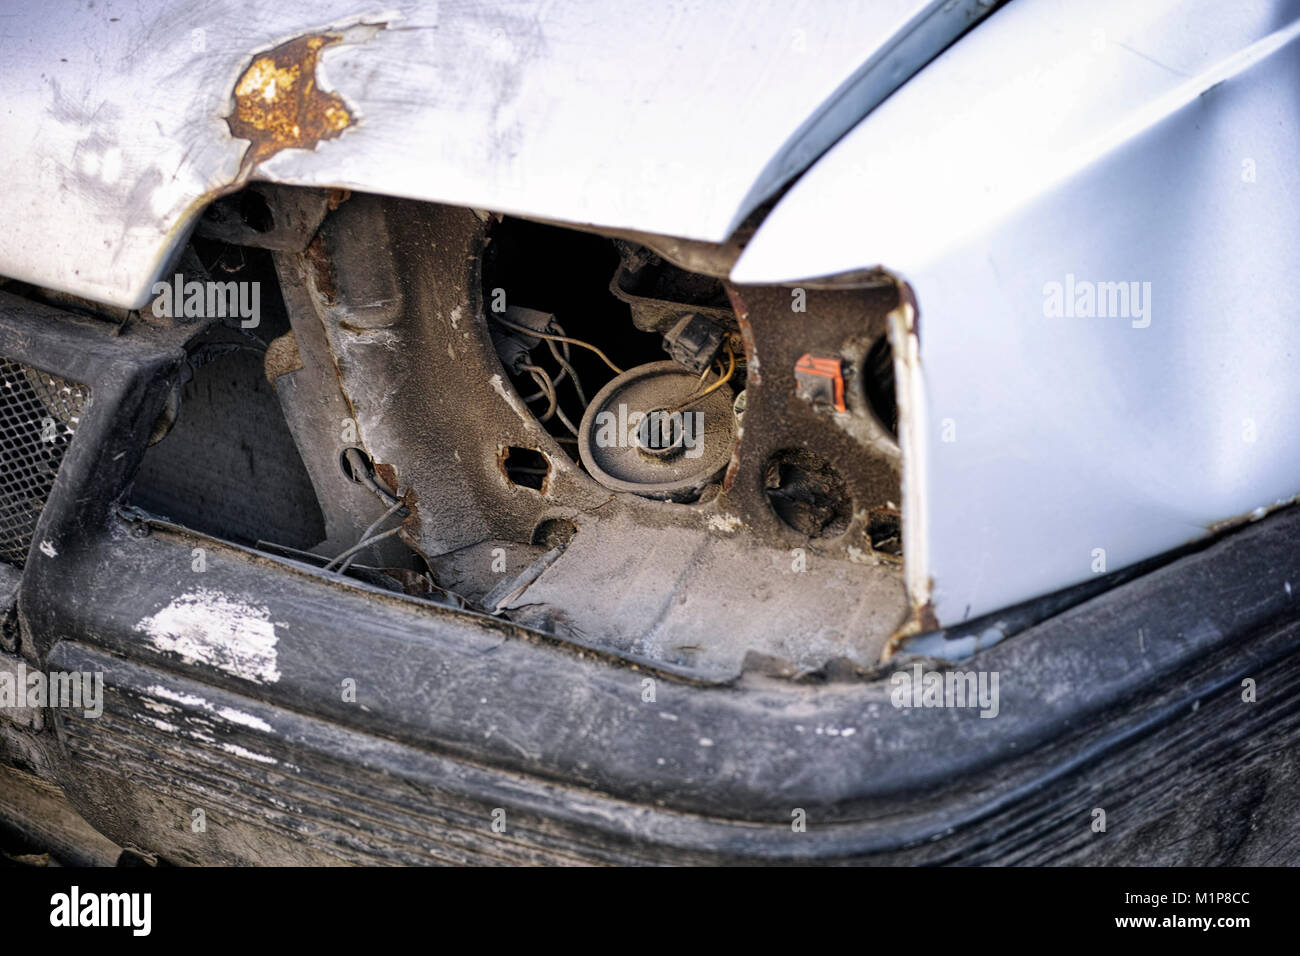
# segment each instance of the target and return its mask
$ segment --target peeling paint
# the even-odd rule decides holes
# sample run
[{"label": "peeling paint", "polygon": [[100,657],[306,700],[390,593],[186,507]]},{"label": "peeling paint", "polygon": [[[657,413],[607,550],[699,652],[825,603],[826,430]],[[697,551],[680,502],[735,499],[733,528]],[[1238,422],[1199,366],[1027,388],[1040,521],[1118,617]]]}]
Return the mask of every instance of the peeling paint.
[{"label": "peeling paint", "polygon": [[502,397],[530,431],[535,430],[534,417],[523,407],[513,391],[506,386],[500,374],[495,374],[490,378],[490,383],[494,390]]},{"label": "peeling paint", "polygon": [[732,514],[717,514],[709,516],[708,526],[711,530],[726,533],[732,533],[742,526],[743,522],[741,518]]},{"label": "peeling paint", "polygon": [[927,598],[933,589],[933,581],[927,578],[923,592],[927,595],[926,600],[918,602],[913,598],[911,611],[908,618],[891,636],[882,651],[881,662],[887,662],[900,651],[908,639],[917,635],[938,630],[940,626],[932,602]]},{"label": "peeling paint", "polygon": [[396,333],[388,329],[372,329],[362,328],[348,322],[344,321],[339,323],[339,329],[349,335],[351,344],[364,345],[377,345],[391,351],[398,351],[403,345],[403,339]]},{"label": "peeling paint", "polygon": [[[158,685],[147,688],[149,693],[167,700],[193,708],[199,708],[215,714],[229,722],[265,732],[272,732],[273,728],[265,721],[255,716],[229,707],[217,706],[198,696],[179,693]],[[175,707],[146,699],[145,706],[157,712],[176,711]]]},{"label": "peeling paint", "polygon": [[225,752],[253,761],[266,764],[279,764],[278,760],[269,756],[253,752],[234,744],[227,743],[223,743],[220,748]]},{"label": "peeling paint", "polygon": [[233,137],[249,140],[251,145],[244,159],[244,169],[248,170],[284,149],[314,149],[322,141],[335,138],[355,123],[353,114],[338,92],[322,88],[317,75],[318,59],[326,47],[351,39],[369,39],[383,24],[352,28],[348,31],[303,35],[256,56],[237,82],[234,91],[234,109],[226,119]]},{"label": "peeling paint", "polygon": [[277,657],[278,638],[267,608],[237,601],[218,591],[201,588],[184,594],[156,613],[139,621],[134,630],[146,635],[155,649],[180,656],[187,663],[215,667],[242,679],[258,683],[274,683],[280,679]]},{"label": "peeling paint", "polygon": [[140,719],[156,729],[166,733],[176,735],[180,732],[178,727],[173,723],[157,718],[142,715]]},{"label": "peeling paint", "polygon": [[1209,523],[1205,528],[1212,534],[1217,534],[1234,529],[1242,525],[1262,519],[1278,509],[1291,506],[1300,501],[1300,496],[1283,499],[1279,499],[1271,504],[1257,507],[1245,514],[1228,517]]}]

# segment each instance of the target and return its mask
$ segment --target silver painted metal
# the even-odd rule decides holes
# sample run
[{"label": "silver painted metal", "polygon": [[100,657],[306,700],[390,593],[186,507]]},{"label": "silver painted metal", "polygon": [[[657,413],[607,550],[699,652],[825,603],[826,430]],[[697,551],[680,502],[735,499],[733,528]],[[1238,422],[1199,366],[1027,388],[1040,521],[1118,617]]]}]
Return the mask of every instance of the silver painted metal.
[{"label": "silver painted metal", "polygon": [[1300,4],[1293,0],[1095,0],[1086,4],[1020,0],[1004,7],[910,81],[810,169],[769,216],[731,273],[738,283],[780,283],[881,265],[908,281],[917,302],[893,317],[905,479],[905,558],[918,627],[954,624],[1122,568],[1292,500],[1300,491],[1300,405],[1295,376],[1300,347]]},{"label": "silver painted metal", "polygon": [[[136,4],[58,0],[42,4],[8,4],[0,36],[5,110],[0,111],[0,273],[125,307],[140,307],[198,214],[211,199],[248,179],[355,189],[565,221],[717,241],[954,37],[988,11],[989,0],[876,0],[870,3],[772,0],[719,4],[698,0],[668,4],[528,0],[476,4],[399,2],[371,7],[349,0],[292,0],[255,6],[230,0]],[[351,112],[350,126],[311,149],[289,148],[242,168],[247,141],[233,138],[226,123],[236,83],[255,56],[299,36],[342,33],[321,51],[315,76],[321,89],[339,93]]]}]

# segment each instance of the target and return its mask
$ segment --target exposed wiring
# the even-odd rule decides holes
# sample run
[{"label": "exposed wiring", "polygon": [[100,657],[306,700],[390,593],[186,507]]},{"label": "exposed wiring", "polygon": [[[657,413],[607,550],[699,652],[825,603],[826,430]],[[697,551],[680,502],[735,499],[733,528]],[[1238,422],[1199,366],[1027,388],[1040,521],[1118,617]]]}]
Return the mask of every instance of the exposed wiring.
[{"label": "exposed wiring", "polygon": [[558,400],[554,384],[544,370],[538,366],[525,364],[520,366],[522,370],[527,371],[541,388],[548,400],[548,408],[546,412],[538,417],[539,421],[544,423],[552,417],[558,408]]},{"label": "exposed wiring", "polygon": [[377,481],[373,474],[371,463],[357,447],[350,447],[345,450],[344,454],[356,480],[390,505],[401,504],[400,500],[391,492]]},{"label": "exposed wiring", "polygon": [[728,382],[736,370],[736,355],[728,343],[727,348],[729,362],[726,373],[721,376],[718,381],[701,391],[694,393],[682,402],[668,410],[669,414],[682,411],[698,403]]},{"label": "exposed wiring", "polygon": [[[547,340],[548,347],[556,361],[561,367],[561,371],[554,381],[558,384],[567,373],[571,377],[576,394],[584,411],[588,403],[584,390],[575,368],[570,364],[572,358],[570,346],[567,342],[560,342],[558,349],[554,342]],[[567,331],[552,317],[550,328],[560,335],[567,337]]]},{"label": "exposed wiring", "polygon": [[[531,403],[540,398],[545,398],[549,394],[544,390],[542,390],[524,398],[525,403]],[[567,373],[562,370],[555,378],[551,380],[553,385],[557,387],[564,381]]]},{"label": "exposed wiring", "polygon": [[493,320],[507,327],[531,337],[569,343],[585,348],[593,352],[617,374],[623,374],[623,370],[613,363],[603,351],[596,346],[579,339],[567,336],[541,332],[513,322],[505,318],[501,314],[493,312],[489,314]]},{"label": "exposed wiring", "polygon": [[[553,379],[541,366],[528,364],[519,366],[520,371],[526,371],[541,389],[523,399],[530,404],[545,397],[548,404],[545,412],[537,416],[543,424],[555,416],[573,437],[555,435],[558,441],[573,442],[579,434],[579,430],[565,414],[558,397],[558,387],[567,375],[573,386],[581,407],[585,411],[589,403],[578,374],[571,361],[570,344],[587,349],[595,354],[618,375],[625,374],[599,347],[567,335],[562,327],[552,319],[549,327],[555,329],[556,333],[538,331],[512,321],[497,313],[488,313],[493,320],[514,331],[546,342],[551,355],[560,371]],[[735,351],[728,342],[726,346],[728,360],[725,372],[719,360],[713,368],[705,368],[691,393],[681,402],[667,411],[680,412],[697,404],[731,380],[738,366]],[[703,389],[710,372],[716,369],[719,379]]]},{"label": "exposed wiring", "polygon": [[[547,327],[552,330],[556,334],[567,337],[568,335],[567,331],[555,319],[553,315]],[[561,346],[565,360],[571,359],[571,351],[567,342],[562,342]]]},{"label": "exposed wiring", "polygon": [[[567,376],[572,383],[582,409],[586,408],[588,401],[577,372],[569,360],[570,356],[569,341],[584,344],[565,335],[563,327],[553,320],[550,325],[560,333],[554,337],[544,333],[529,332],[534,335],[541,335],[545,340],[552,357],[561,370],[553,379],[544,369],[536,365],[524,364],[520,366],[521,371],[527,371],[541,390],[524,398],[525,403],[531,403],[541,398],[547,399],[548,406],[545,412],[537,416],[539,421],[545,423],[555,415],[572,435],[577,436],[578,430],[565,414],[559,402],[558,387]],[[503,319],[503,324],[514,326]]]},{"label": "exposed wiring", "polygon": [[553,357],[562,370],[559,377],[555,380],[557,384],[564,374],[568,374],[580,403],[581,407],[585,409],[588,403],[578,375],[576,371],[553,341],[548,341],[547,345]]},{"label": "exposed wiring", "polygon": [[327,571],[334,570],[336,565],[348,558],[347,562],[339,569],[339,573],[343,573],[351,563],[351,558],[365,548],[376,541],[397,533],[399,526],[381,534],[375,535],[376,530],[393,515],[406,506],[399,500],[363,531],[357,544],[331,559],[323,568]]},{"label": "exposed wiring", "polygon": [[557,406],[556,412],[559,419],[564,426],[570,431],[573,436],[578,436],[579,432],[578,430],[567,417],[562,410]]},{"label": "exposed wiring", "polygon": [[382,540],[395,535],[400,531],[400,526],[398,526],[370,537],[360,542],[339,557],[346,556],[346,561],[337,569],[337,573],[345,574],[358,554],[366,548]]}]

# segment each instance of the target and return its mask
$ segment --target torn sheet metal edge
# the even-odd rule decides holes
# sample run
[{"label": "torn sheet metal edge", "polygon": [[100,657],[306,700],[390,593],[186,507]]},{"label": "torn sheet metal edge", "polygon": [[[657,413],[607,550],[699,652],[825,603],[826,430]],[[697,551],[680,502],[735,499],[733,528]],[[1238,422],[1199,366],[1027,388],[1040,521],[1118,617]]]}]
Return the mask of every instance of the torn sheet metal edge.
[{"label": "torn sheet metal edge", "polygon": [[902,487],[902,529],[905,581],[912,614],[884,650],[887,658],[898,637],[930,631],[937,627],[932,604],[932,582],[928,572],[929,562],[926,551],[928,539],[925,489],[926,461],[926,413],[923,378],[921,374],[915,305],[909,289],[900,281],[900,303],[888,316],[888,335],[893,356],[899,443],[903,461],[904,479]]},{"label": "torn sheet metal edge", "polygon": [[[900,416],[913,415],[904,435],[905,562],[915,617],[910,632],[953,626],[1133,564],[1287,505],[1300,488],[1300,406],[1286,387],[1299,345],[1300,293],[1289,280],[1300,257],[1296,116],[1300,111],[1300,25],[1293,5],[1265,0],[1238,4],[1229,18],[1212,2],[1128,4],[1113,0],[1066,10],[1045,0],[1024,0],[1004,8],[924,70],[820,160],[777,205],[731,272],[736,283],[789,282],[886,265],[915,289],[918,319],[894,321]],[[1086,319],[1051,315],[1048,288],[1075,279],[1141,280],[1157,293],[1158,318]],[[1240,431],[1247,420],[1263,428],[1258,443],[1243,444]],[[960,441],[941,442],[942,427],[959,419]],[[1232,319],[1249,308],[1249,336]],[[1039,164],[1026,182],[1026,155]],[[1250,276],[1250,296],[1242,299],[1242,276]]]}]

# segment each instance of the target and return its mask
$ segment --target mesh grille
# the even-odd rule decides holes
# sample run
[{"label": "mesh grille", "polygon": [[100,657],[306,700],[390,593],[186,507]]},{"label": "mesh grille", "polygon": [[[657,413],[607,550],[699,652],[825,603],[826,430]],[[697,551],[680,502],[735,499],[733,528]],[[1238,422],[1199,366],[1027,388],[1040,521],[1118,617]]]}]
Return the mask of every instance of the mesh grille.
[{"label": "mesh grille", "polygon": [[25,563],[39,516],[51,491],[57,471],[73,434],[89,402],[89,388],[0,357],[0,560],[19,566]]}]

